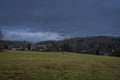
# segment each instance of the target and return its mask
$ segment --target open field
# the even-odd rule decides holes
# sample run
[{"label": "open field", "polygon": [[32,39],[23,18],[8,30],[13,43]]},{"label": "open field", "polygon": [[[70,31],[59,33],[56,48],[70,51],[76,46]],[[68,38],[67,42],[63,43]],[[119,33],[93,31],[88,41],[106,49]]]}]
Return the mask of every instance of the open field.
[{"label": "open field", "polygon": [[4,52],[0,53],[0,80],[120,80],[120,58],[116,57],[101,56],[91,55],[82,54],[64,53],[66,54],[51,52],[30,52],[26,51],[20,52],[22,51],[17,51],[11,52],[13,51],[6,51],[8,52]]}]

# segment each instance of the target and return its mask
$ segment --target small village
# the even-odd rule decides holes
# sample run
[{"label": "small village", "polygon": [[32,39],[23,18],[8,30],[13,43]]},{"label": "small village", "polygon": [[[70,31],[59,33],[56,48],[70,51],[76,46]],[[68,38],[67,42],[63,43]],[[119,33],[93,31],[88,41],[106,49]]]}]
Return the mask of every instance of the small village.
[{"label": "small village", "polygon": [[25,51],[30,50],[43,51],[47,51],[53,46],[51,44],[41,45],[36,45],[36,44],[24,41],[0,41],[0,48],[7,50],[18,51]]}]

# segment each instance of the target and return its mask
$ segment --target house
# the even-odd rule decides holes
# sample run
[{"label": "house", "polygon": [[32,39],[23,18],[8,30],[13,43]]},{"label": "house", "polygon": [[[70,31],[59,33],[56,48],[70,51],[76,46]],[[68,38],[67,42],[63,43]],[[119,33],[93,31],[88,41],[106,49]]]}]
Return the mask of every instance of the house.
[{"label": "house", "polygon": [[83,53],[87,53],[87,51],[88,50],[84,49],[80,51]]},{"label": "house", "polygon": [[37,46],[35,44],[31,44],[31,50],[36,50]]},{"label": "house", "polygon": [[22,46],[17,45],[13,45],[11,48],[11,50],[15,51],[18,50],[22,50]]},{"label": "house", "polygon": [[48,51],[48,46],[46,45],[37,45],[36,50],[39,51],[44,51],[42,52]]},{"label": "house", "polygon": [[99,51],[100,56],[101,55],[105,55],[106,56],[110,55],[110,53],[106,51],[101,51],[103,50]]}]

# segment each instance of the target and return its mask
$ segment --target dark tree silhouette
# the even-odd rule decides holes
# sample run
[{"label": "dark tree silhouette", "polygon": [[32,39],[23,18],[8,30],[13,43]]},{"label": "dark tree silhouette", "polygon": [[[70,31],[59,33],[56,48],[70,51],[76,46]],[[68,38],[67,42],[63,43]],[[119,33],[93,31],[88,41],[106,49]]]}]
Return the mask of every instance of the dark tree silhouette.
[{"label": "dark tree silhouette", "polygon": [[31,50],[31,44],[28,44],[27,47],[28,50]]},{"label": "dark tree silhouette", "polygon": [[[3,35],[0,27],[0,41],[2,41],[3,39]],[[0,45],[0,51],[3,51],[2,45]],[[2,42],[0,42],[0,43],[1,43]]]},{"label": "dark tree silhouette", "polygon": [[0,40],[3,40],[3,36],[1,28],[0,31]]}]

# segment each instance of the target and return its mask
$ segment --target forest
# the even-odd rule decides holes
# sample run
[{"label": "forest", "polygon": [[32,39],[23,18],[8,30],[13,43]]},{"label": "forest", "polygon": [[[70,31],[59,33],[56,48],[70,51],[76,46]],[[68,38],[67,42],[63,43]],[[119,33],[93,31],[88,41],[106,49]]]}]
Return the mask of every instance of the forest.
[{"label": "forest", "polygon": [[36,43],[36,45],[51,45],[49,49],[47,50],[50,51],[59,51],[72,52],[83,53],[90,54],[103,55],[116,56],[120,56],[120,37],[116,37],[100,36],[95,36],[93,37],[79,37],[66,39],[59,41],[44,41]]}]

